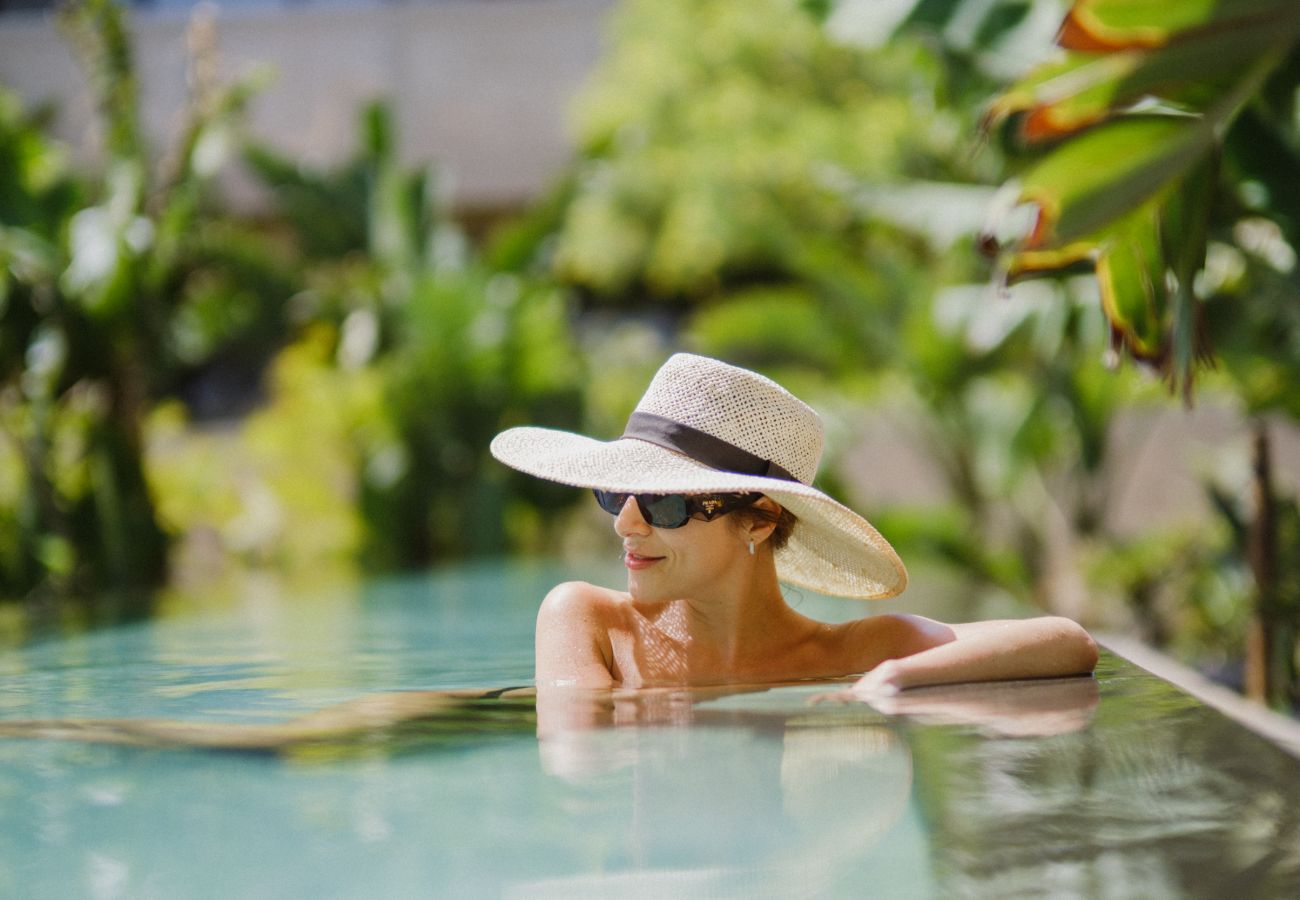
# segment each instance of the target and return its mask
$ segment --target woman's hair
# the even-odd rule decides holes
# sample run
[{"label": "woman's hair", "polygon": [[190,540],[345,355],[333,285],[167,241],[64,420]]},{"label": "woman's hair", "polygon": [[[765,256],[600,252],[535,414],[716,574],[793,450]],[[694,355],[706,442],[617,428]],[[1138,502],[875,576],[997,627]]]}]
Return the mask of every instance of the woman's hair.
[{"label": "woman's hair", "polygon": [[770,523],[776,525],[768,540],[774,552],[785,547],[798,521],[796,516],[784,507],[778,506],[776,511],[757,505],[752,505],[731,513],[738,527],[750,526],[762,523]]}]

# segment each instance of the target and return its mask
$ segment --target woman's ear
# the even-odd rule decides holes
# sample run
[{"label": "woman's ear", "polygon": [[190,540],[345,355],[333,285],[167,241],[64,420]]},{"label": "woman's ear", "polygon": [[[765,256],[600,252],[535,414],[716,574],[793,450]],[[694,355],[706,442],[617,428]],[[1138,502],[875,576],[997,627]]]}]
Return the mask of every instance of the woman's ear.
[{"label": "woman's ear", "polygon": [[761,509],[771,515],[765,517],[753,516],[747,517],[745,529],[747,533],[746,539],[759,543],[766,540],[776,528],[776,520],[782,512],[782,507],[767,496],[762,496],[753,504],[753,508]]}]

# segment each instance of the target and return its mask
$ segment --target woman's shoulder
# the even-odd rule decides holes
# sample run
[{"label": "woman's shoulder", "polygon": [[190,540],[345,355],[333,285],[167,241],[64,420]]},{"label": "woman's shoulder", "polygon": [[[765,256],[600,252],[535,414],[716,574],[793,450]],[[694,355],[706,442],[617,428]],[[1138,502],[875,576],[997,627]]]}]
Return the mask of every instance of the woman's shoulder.
[{"label": "woman's shoulder", "polygon": [[539,614],[539,618],[562,617],[566,619],[598,617],[604,619],[623,614],[631,601],[626,593],[581,581],[569,581],[560,583],[550,590],[544,599]]},{"label": "woman's shoulder", "polygon": [[921,616],[897,613],[880,613],[849,621],[840,626],[839,636],[848,651],[865,662],[867,669],[885,659],[907,656],[952,640],[954,635],[950,626]]},{"label": "woman's shoulder", "polygon": [[607,687],[617,679],[611,632],[620,630],[628,603],[625,594],[584,582],[574,581],[559,584],[546,595],[539,610],[535,635],[536,651],[536,677],[539,683],[561,683],[583,687]]}]

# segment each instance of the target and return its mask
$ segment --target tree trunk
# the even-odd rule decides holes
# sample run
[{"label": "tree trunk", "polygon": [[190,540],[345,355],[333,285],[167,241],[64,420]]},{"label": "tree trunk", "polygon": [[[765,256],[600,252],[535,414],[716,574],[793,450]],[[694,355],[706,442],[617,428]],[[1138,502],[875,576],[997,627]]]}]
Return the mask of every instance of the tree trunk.
[{"label": "tree trunk", "polygon": [[1275,595],[1277,587],[1277,534],[1272,482],[1270,442],[1266,424],[1262,419],[1256,419],[1254,427],[1254,443],[1253,486],[1254,516],[1250,526],[1248,541],[1248,554],[1256,589],[1255,605],[1248,628],[1246,643],[1245,684],[1247,697],[1268,704],[1275,692],[1273,673]]}]

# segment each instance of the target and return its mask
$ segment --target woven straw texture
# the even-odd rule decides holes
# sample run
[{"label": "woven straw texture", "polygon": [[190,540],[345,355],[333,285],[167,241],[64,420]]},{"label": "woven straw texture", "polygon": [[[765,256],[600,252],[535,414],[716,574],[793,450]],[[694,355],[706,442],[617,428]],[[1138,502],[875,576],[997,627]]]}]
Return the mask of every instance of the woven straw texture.
[{"label": "woven straw texture", "polygon": [[758,374],[695,355],[677,353],[657,373],[637,407],[637,411],[656,414],[716,436],[763,459],[774,461],[805,484],[812,484],[823,451],[823,427],[815,411],[774,382]]},{"label": "woven straw texture", "polygon": [[622,492],[665,493],[762,492],[790,510],[800,519],[787,546],[776,554],[777,573],[783,581],[834,596],[874,599],[894,596],[906,588],[906,570],[892,547],[865,519],[811,486],[823,450],[822,424],[814,411],[775,383],[755,373],[703,357],[677,353],[657,373],[636,411],[652,413],[703,431],[785,468],[801,482],[719,471],[673,451],[634,438],[603,442],[569,432],[533,427],[512,428],[495,437],[490,450],[499,461],[531,475],[574,486]]}]

